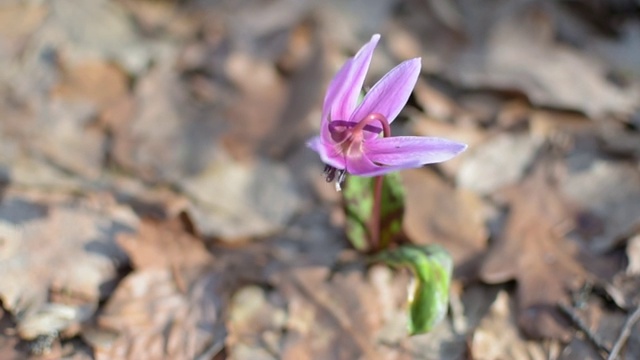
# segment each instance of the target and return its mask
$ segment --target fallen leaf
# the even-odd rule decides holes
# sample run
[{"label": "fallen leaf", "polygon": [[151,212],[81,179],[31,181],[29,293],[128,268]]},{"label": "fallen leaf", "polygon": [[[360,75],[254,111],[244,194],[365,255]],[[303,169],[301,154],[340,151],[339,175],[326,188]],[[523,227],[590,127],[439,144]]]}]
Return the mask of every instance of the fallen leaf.
[{"label": "fallen leaf", "polygon": [[579,260],[581,254],[577,243],[562,236],[573,220],[570,208],[560,196],[557,181],[552,173],[551,167],[547,164],[539,166],[531,176],[505,193],[509,209],[504,228],[491,248],[481,268],[480,275],[481,279],[489,283],[499,283],[513,280],[517,280],[518,323],[527,335],[534,337],[548,337],[569,340],[572,333],[566,327],[556,308],[558,302],[568,300],[568,291],[579,287],[589,276]]},{"label": "fallen leaf", "polygon": [[379,324],[379,315],[375,310],[375,298],[372,291],[361,279],[362,274],[335,275],[330,283],[325,282],[329,272],[324,269],[316,267],[307,269],[300,269],[294,272],[281,274],[274,281],[275,286],[281,290],[288,300],[288,310],[287,335],[283,342],[282,359],[336,358],[355,359],[363,358],[372,359],[379,358],[370,342]]},{"label": "fallen leaf", "polygon": [[300,198],[287,168],[279,164],[268,161],[258,161],[247,164],[221,160],[199,175],[180,181],[180,188],[194,201],[188,210],[199,233],[205,236],[232,242],[254,236],[262,236],[271,234],[282,228],[297,210],[300,205]]},{"label": "fallen leaf", "polygon": [[29,4],[14,2],[13,3],[3,4],[0,10],[0,60],[0,64],[5,59],[11,58],[19,54],[27,41],[29,36],[41,25],[47,14],[46,6],[39,4]]},{"label": "fallen leaf", "polygon": [[180,218],[161,221],[144,220],[138,233],[119,236],[118,241],[131,257],[135,271],[128,275],[119,285],[97,317],[97,325],[83,330],[82,335],[92,346],[98,359],[122,358],[127,359],[152,358],[190,359],[199,358],[211,358],[223,349],[227,336],[226,315],[233,303],[229,304],[228,299],[235,290],[241,286],[243,279],[251,278],[259,266],[251,255],[251,250],[239,253],[221,252],[219,258],[215,258],[205,247],[201,240],[189,234]]},{"label": "fallen leaf", "polygon": [[238,290],[231,298],[228,311],[229,313],[228,322],[229,335],[226,342],[228,356],[235,359],[276,359],[282,343],[282,339],[285,334],[285,326],[287,321],[286,302],[280,293],[254,285],[249,285]]},{"label": "fallen leaf", "polygon": [[[95,196],[84,198],[74,198],[61,194],[8,190],[0,204],[0,227],[4,244],[1,255],[0,270],[3,279],[0,283],[0,297],[5,308],[17,316],[18,326],[21,337],[31,339],[38,336],[62,331],[75,324],[91,317],[99,302],[117,279],[119,269],[127,263],[127,257],[117,245],[114,238],[119,234],[133,231],[137,225],[137,218],[129,209],[118,205],[108,196]],[[43,246],[48,250],[42,252]]]},{"label": "fallen leaf", "polygon": [[175,182],[187,176],[196,174],[204,169],[211,159],[215,159],[220,149],[217,140],[224,125],[216,120],[218,113],[214,111],[212,105],[201,106],[189,94],[185,83],[174,69],[177,56],[173,51],[159,59],[155,67],[139,79],[134,90],[134,108],[131,120],[113,123],[113,159],[116,163],[145,180],[156,182]]},{"label": "fallen leaf", "polygon": [[98,316],[97,322],[100,327],[84,331],[83,336],[93,347],[96,359],[134,359],[149,358],[194,359],[200,356],[211,358],[222,349],[226,332],[222,316],[222,309],[225,300],[221,295],[223,280],[223,274],[196,266],[179,272],[185,286],[183,290],[179,284],[175,272],[167,268],[149,268],[134,272],[122,281]]},{"label": "fallen leaf", "polygon": [[[411,120],[411,132],[416,135],[438,137],[452,139],[467,144],[469,149],[473,149],[485,143],[491,136],[489,133],[481,129],[476,123],[466,124],[454,124],[433,119],[417,111],[406,111]],[[470,150],[468,150],[449,161],[435,165],[440,169],[449,177],[455,178],[459,171],[467,156],[473,157]],[[467,117],[467,115],[461,115],[461,117]]]},{"label": "fallen leaf", "polygon": [[162,223],[150,220],[142,221],[136,234],[123,234],[117,238],[117,242],[128,255],[136,269],[157,268],[166,268],[177,269],[187,266],[194,266],[205,264],[213,259],[201,240],[187,233],[182,222],[176,218]]},{"label": "fallen leaf", "polygon": [[507,185],[516,183],[523,175],[525,171],[532,161],[536,152],[541,145],[540,141],[527,134],[501,134],[489,139],[483,144],[470,149],[468,154],[464,158],[456,177],[456,182],[459,186],[484,195],[489,194]]},{"label": "fallen leaf", "polygon": [[102,165],[106,155],[104,150],[106,138],[101,130],[91,126],[97,114],[95,108],[88,102],[71,102],[60,99],[53,99],[41,111],[30,129],[36,133],[29,141],[32,148],[59,167],[72,173],[88,178],[96,178],[102,173]]},{"label": "fallen leaf", "polygon": [[[524,6],[515,6],[499,11],[494,10],[489,21],[478,22],[479,15],[475,22],[483,25],[472,36],[477,38],[475,46],[468,47],[445,67],[447,76],[457,82],[471,88],[486,87],[507,90],[522,90],[534,104],[582,111],[595,118],[611,112],[629,115],[638,104],[640,87],[634,86],[623,88],[609,81],[605,75],[609,67],[597,58],[558,41],[555,32],[554,17],[562,16],[559,6],[551,3],[532,3]],[[469,6],[479,11],[479,4],[468,3]]]},{"label": "fallen leaf", "polygon": [[490,360],[493,359],[520,359],[543,360],[548,358],[546,349],[540,343],[523,339],[519,332],[517,324],[517,308],[512,298],[502,289],[498,294],[487,315],[483,318],[478,327],[473,333],[471,343],[471,351],[473,358]]},{"label": "fallen leaf", "polygon": [[633,165],[627,163],[601,160],[593,160],[583,169],[578,169],[570,174],[562,184],[562,192],[574,202],[580,212],[577,218],[577,235],[584,240],[593,251],[601,254],[612,249],[620,241],[625,237],[631,235],[640,223],[640,171]]},{"label": "fallen leaf", "polygon": [[74,59],[92,58],[96,57],[115,61],[130,74],[141,74],[150,63],[154,50],[150,42],[143,41],[142,37],[137,33],[133,23],[121,6],[117,3],[101,0],[87,2],[85,1],[72,0],[65,2],[54,2],[50,4],[50,13],[46,23],[40,31],[44,38],[55,39],[58,46],[69,56]]},{"label": "fallen leaf", "polygon": [[104,61],[88,60],[83,62],[63,64],[61,71],[61,79],[52,90],[52,98],[57,99],[64,99],[68,101],[85,102],[89,102],[101,113],[107,111],[124,97],[129,96],[128,86],[129,86],[126,74],[116,66]]},{"label": "fallen leaf", "polygon": [[440,244],[449,251],[455,263],[455,267],[461,270],[465,269],[466,274],[472,276],[476,273],[472,268],[477,267],[477,260],[484,252],[487,245],[488,233],[485,224],[484,206],[480,198],[473,193],[465,190],[455,189],[446,183],[430,170],[407,170],[402,172],[402,178],[406,188],[406,213],[403,225],[404,231],[412,242],[419,244]]}]

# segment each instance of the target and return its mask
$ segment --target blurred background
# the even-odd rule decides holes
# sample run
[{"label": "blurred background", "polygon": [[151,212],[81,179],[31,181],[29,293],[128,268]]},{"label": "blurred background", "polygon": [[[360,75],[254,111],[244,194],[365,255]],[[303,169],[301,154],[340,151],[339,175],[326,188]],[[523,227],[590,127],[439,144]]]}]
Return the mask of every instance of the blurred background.
[{"label": "blurred background", "polygon": [[[640,358],[640,157],[640,4],[633,0],[323,0],[165,0],[2,0],[0,7],[0,359],[569,359]],[[376,32],[382,35],[365,85],[370,86],[395,65],[409,58],[422,57],[423,72],[405,110],[394,124],[393,133],[444,137],[470,144],[463,156],[439,165],[401,172],[408,195],[403,232],[412,243],[443,245],[453,256],[456,268],[448,317],[428,335],[406,336],[406,293],[411,274],[378,266],[367,268],[364,259],[350,250],[342,229],[344,222],[339,193],[323,179],[321,161],[304,143],[319,130],[321,102],[330,77]]]}]

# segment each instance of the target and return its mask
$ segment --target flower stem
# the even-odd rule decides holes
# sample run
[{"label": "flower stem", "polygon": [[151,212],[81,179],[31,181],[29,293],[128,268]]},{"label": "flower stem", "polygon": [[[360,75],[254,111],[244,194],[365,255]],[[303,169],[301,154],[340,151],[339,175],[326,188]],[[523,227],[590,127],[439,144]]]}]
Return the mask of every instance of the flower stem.
[{"label": "flower stem", "polygon": [[[383,244],[380,237],[381,207],[384,175],[374,177],[374,201],[370,219],[369,220],[370,250],[375,252],[389,246],[386,240]],[[391,131],[388,121],[384,115],[377,113],[373,113],[368,115],[355,126],[354,131],[362,131],[367,126],[374,122],[378,122],[382,127],[383,133],[383,137],[391,137]]]},{"label": "flower stem", "polygon": [[381,203],[383,182],[384,176],[376,176],[374,180],[374,199],[372,211],[371,216],[369,223],[370,231],[371,250],[375,252],[382,249],[386,244],[381,244],[380,234],[381,212]]}]

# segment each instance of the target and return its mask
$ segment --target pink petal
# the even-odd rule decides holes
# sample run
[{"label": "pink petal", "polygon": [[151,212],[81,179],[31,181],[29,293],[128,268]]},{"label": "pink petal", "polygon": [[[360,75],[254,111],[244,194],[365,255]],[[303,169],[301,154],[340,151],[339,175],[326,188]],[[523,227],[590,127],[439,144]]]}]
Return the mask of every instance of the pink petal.
[{"label": "pink petal", "polygon": [[331,108],[336,98],[348,80],[348,76],[351,68],[353,59],[349,59],[336,74],[328,86],[323,105],[322,115],[320,129],[322,139],[326,142],[330,142],[331,140],[328,124],[331,119]]},{"label": "pink petal", "polygon": [[370,177],[375,176],[382,175],[387,173],[412,167],[413,166],[381,166],[374,163],[368,158],[366,154],[362,153],[357,156],[352,156],[347,158],[346,169],[349,174],[366,177]]},{"label": "pink petal", "polygon": [[380,138],[364,142],[364,152],[371,161],[385,166],[409,168],[446,161],[454,157],[466,149],[468,145],[440,138],[431,137],[399,136],[400,137]]},{"label": "pink petal", "polygon": [[[358,122],[371,113],[379,113],[385,116],[390,123],[395,119],[405,105],[416,83],[420,73],[421,65],[421,58],[415,58],[401,63],[394,68],[375,84],[373,88],[369,91],[360,105],[351,116],[350,121]],[[368,133],[368,139],[374,138],[378,135],[374,133]]]},{"label": "pink petal", "polygon": [[345,169],[345,160],[344,155],[337,153],[334,147],[330,145],[326,145],[318,135],[307,142],[307,146],[318,153],[324,163],[332,166],[338,169]]},{"label": "pink petal", "polygon": [[356,107],[358,99],[362,90],[365,78],[369,68],[373,52],[380,38],[380,34],[375,34],[368,43],[361,48],[351,61],[347,79],[343,82],[341,90],[337,95],[332,105],[331,112],[331,119],[348,120],[350,116]]},{"label": "pink petal", "polygon": [[329,135],[326,123],[331,120],[349,120],[350,115],[356,107],[372,57],[375,48],[380,38],[379,33],[372,36],[371,40],[360,49],[355,56],[347,61],[334,77],[328,87],[323,106],[321,128],[322,126],[321,135],[324,140],[328,142]]}]

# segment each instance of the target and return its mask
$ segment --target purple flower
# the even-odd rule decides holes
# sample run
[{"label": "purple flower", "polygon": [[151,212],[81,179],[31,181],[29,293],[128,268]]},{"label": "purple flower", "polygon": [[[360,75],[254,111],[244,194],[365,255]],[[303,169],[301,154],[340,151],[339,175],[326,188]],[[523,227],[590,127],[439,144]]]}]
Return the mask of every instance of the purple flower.
[{"label": "purple flower", "polygon": [[[335,76],[329,85],[323,104],[320,135],[310,140],[307,145],[319,154],[326,166],[327,181],[331,181],[338,176],[338,184],[344,180],[345,173],[361,176],[375,176],[402,169],[419,167],[426,164],[442,162],[450,159],[466,149],[465,144],[434,137],[400,136],[390,137],[389,125],[397,116],[405,105],[414,87],[420,73],[421,63],[420,58],[408,60],[395,67],[371,88],[362,101],[358,103],[366,74],[370,64],[373,52],[381,36],[377,34],[357,52],[355,56],[347,61]],[[378,136],[384,129],[385,137]]]}]

